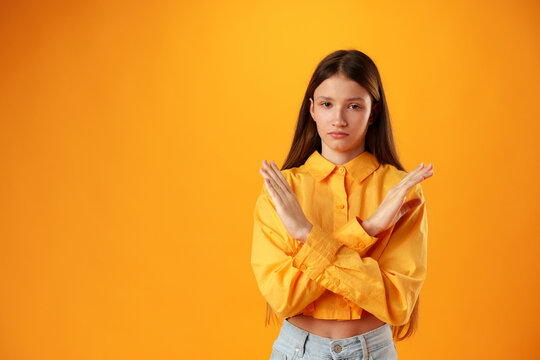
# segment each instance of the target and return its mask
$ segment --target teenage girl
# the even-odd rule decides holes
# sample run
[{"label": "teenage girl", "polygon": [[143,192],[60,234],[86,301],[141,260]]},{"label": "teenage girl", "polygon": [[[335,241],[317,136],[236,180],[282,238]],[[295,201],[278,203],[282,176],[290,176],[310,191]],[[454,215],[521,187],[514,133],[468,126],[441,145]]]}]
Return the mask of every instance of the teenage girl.
[{"label": "teenage girl", "polygon": [[[271,359],[398,359],[394,339],[401,340],[412,334],[417,320],[419,294],[427,272],[427,211],[421,181],[433,176],[433,165],[423,163],[407,174],[398,158],[393,139],[388,108],[378,68],[367,55],[357,50],[339,50],[328,55],[317,66],[304,96],[292,145],[287,158],[280,170],[274,162],[263,161],[260,171],[264,182],[255,206],[251,263],[260,291],[266,300],[267,314],[273,313],[284,320],[278,337],[273,343]],[[408,331],[402,338],[397,337],[406,326]]]}]

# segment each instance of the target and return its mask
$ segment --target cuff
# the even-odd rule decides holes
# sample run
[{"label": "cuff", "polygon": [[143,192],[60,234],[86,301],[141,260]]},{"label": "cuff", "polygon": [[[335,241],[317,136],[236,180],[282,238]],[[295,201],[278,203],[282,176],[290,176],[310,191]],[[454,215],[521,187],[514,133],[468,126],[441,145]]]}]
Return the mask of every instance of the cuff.
[{"label": "cuff", "polygon": [[292,262],[293,266],[305,272],[313,279],[317,278],[332,262],[338,250],[343,244],[332,235],[323,231],[320,226],[314,224],[305,242],[306,243],[300,243],[292,257]]},{"label": "cuff", "polygon": [[378,237],[369,235],[362,226],[361,223],[364,221],[357,216],[348,222],[342,227],[333,233],[334,237],[343,244],[350,248],[359,252],[365,251],[373,244],[378,241]]}]

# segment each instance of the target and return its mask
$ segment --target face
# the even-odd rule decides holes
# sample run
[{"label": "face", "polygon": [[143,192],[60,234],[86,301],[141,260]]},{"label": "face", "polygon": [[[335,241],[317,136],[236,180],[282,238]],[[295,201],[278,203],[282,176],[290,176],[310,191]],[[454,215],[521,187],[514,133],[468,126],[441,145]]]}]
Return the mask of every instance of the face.
[{"label": "face", "polygon": [[[365,137],[369,123],[377,116],[378,106],[372,111],[371,98],[368,91],[356,82],[340,74],[336,74],[322,82],[315,90],[313,97],[310,101],[310,109],[311,115],[316,123],[317,129],[322,142],[322,152],[330,157],[346,157],[342,163],[364,151]],[[332,135],[332,132],[341,132],[347,134],[340,137]]]}]

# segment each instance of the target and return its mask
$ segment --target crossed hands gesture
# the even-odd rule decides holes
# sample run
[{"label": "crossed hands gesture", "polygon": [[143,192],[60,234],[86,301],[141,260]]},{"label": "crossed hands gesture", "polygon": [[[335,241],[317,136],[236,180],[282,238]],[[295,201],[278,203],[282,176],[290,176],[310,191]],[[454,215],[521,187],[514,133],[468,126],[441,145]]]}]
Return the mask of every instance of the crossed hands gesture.
[{"label": "crossed hands gesture", "polygon": [[[292,237],[304,243],[308,236],[313,225],[307,219],[300,205],[296,196],[292,191],[289,184],[273,160],[269,163],[264,159],[262,163],[263,167],[258,170],[263,177],[264,183],[275,205],[279,217],[287,230]],[[362,222],[362,226],[369,235],[374,236],[392,226],[404,215],[409,211],[422,203],[421,199],[416,198],[405,203],[406,196],[412,187],[433,175],[433,164],[431,163],[426,166],[422,162],[418,167],[413,170],[402,179],[399,184],[389,189],[383,201],[373,215],[368,219]]]}]

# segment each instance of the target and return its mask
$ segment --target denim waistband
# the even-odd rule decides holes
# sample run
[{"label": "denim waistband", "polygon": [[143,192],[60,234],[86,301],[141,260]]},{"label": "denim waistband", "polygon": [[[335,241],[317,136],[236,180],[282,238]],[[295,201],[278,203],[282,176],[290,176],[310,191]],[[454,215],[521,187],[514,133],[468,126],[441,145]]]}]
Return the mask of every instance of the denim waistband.
[{"label": "denim waistband", "polygon": [[370,353],[393,342],[392,329],[390,325],[386,324],[362,334],[342,339],[332,339],[316,335],[295,326],[286,319],[284,319],[279,335],[275,342],[276,347],[289,352],[295,352],[302,357],[306,346],[312,347],[314,351],[333,352],[342,356],[347,353],[362,352],[366,354]]}]

